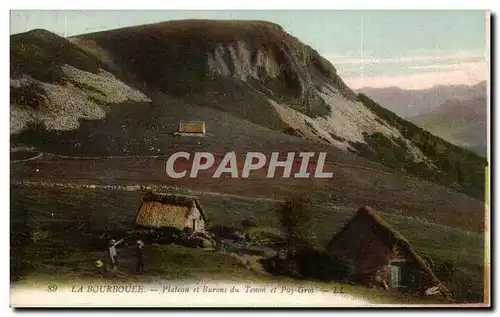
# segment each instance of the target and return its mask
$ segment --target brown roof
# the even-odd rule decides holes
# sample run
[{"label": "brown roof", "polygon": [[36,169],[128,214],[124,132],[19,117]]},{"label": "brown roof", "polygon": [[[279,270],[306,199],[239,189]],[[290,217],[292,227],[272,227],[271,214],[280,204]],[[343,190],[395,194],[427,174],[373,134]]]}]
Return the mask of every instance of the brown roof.
[{"label": "brown roof", "polygon": [[452,298],[451,292],[447,289],[435,275],[427,263],[413,248],[407,239],[401,234],[393,228],[369,207],[366,206],[359,209],[356,214],[332,239],[328,244],[327,248],[345,231],[349,228],[352,223],[359,217],[363,217],[372,221],[374,231],[380,236],[382,241],[390,248],[395,245],[398,245],[407,251],[408,255],[413,259],[426,274],[430,278],[434,281],[441,290],[447,299],[451,300]]},{"label": "brown roof", "polygon": [[207,217],[205,212],[199,201],[194,197],[178,195],[155,193],[149,192],[144,197],[138,211],[135,222],[136,225],[142,227],[156,228],[161,227],[173,227],[183,229],[184,226],[192,211],[191,207],[195,204],[204,220],[207,221]]}]

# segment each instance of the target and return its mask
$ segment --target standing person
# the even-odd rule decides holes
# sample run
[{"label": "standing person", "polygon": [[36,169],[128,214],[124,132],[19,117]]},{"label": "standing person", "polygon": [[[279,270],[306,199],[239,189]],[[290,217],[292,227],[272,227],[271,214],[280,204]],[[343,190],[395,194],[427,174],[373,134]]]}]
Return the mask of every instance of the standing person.
[{"label": "standing person", "polygon": [[222,242],[220,236],[216,234],[215,237],[215,246],[214,250],[215,252],[219,252],[221,250],[221,246]]},{"label": "standing person", "polygon": [[109,253],[110,261],[111,261],[112,271],[116,271],[117,267],[117,254],[116,247],[120,244],[126,239],[124,238],[120,239],[122,240],[117,241],[113,239],[110,241],[108,249]]},{"label": "standing person", "polygon": [[136,243],[136,273],[142,275],[144,270],[144,262],[143,251],[144,243],[140,240],[139,239]]}]

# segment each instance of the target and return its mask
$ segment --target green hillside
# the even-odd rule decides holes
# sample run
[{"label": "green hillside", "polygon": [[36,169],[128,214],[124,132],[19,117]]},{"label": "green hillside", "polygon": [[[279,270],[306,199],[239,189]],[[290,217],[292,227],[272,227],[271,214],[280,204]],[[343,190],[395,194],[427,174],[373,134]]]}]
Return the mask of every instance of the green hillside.
[{"label": "green hillside", "polygon": [[454,188],[484,201],[486,159],[469,150],[450,143],[436,136],[412,123],[401,118],[392,112],[386,109],[365,95],[359,94],[360,101],[378,116],[399,130],[404,138],[412,141],[430,160],[435,167],[431,167],[413,162],[407,156],[408,151],[403,141],[395,139],[391,140],[379,133],[365,134],[366,144],[353,144],[363,156],[379,161],[384,164],[392,167],[401,169],[409,173],[440,184]]}]

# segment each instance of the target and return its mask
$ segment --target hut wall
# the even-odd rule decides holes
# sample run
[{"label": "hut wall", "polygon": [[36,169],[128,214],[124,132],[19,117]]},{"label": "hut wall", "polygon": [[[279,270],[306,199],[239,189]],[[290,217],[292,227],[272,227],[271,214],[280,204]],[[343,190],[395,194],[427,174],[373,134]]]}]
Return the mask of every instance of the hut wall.
[{"label": "hut wall", "polygon": [[[186,226],[187,226],[198,232],[204,232],[205,230],[205,222],[200,212],[197,207],[193,204],[193,206],[191,210],[191,212],[186,222]],[[195,228],[193,228],[193,219],[196,223],[196,224]]]},{"label": "hut wall", "polygon": [[328,247],[328,251],[332,254],[337,254],[352,260],[355,267],[355,278],[358,283],[370,285],[377,285],[382,286],[384,281],[389,285],[390,277],[390,268],[389,264],[391,260],[407,260],[406,269],[412,272],[410,276],[412,276],[408,282],[408,289],[414,290],[421,289],[427,280],[422,275],[422,271],[402,247],[396,244],[389,246],[376,231],[376,229],[370,219],[358,217],[354,222],[333,241]]},{"label": "hut wall", "polygon": [[377,276],[384,277],[388,276],[387,267],[390,260],[398,257],[398,253],[396,249],[389,248],[379,235],[374,232],[372,223],[366,219],[360,218],[356,218],[347,229],[342,232],[328,247],[328,251],[332,254],[337,254],[345,257],[353,261],[356,275],[362,276],[362,280],[374,280]]},{"label": "hut wall", "polygon": [[179,132],[184,133],[196,133],[205,134],[206,130],[205,126],[205,122],[183,122],[181,121],[179,125]]},{"label": "hut wall", "polygon": [[384,280],[390,288],[391,268],[391,260],[405,261],[400,271],[401,282],[405,291],[416,292],[421,292],[430,287],[439,286],[446,298],[452,300],[452,294],[440,282],[434,275],[431,269],[411,248],[409,244],[403,237],[371,214],[358,211],[357,215],[350,220],[346,227],[334,237],[327,246],[328,252],[333,255],[339,255],[351,260],[354,266],[354,281],[363,284],[384,286]]}]

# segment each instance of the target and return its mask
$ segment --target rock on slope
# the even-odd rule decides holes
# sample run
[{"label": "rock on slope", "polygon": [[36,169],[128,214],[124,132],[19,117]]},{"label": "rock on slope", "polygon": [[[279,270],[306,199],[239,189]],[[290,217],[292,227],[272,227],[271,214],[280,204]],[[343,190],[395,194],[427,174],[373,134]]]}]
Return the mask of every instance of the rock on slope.
[{"label": "rock on slope", "polygon": [[104,105],[123,102],[128,100],[137,101],[146,101],[150,99],[139,91],[127,85],[118,79],[111,73],[103,69],[99,61],[80,50],[65,39],[44,30],[35,30],[25,33],[11,36],[11,59],[10,82],[11,92],[10,123],[11,133],[19,133],[25,129],[31,124],[42,123],[47,129],[56,130],[69,130],[78,128],[80,119],[101,119],[105,117]]}]

